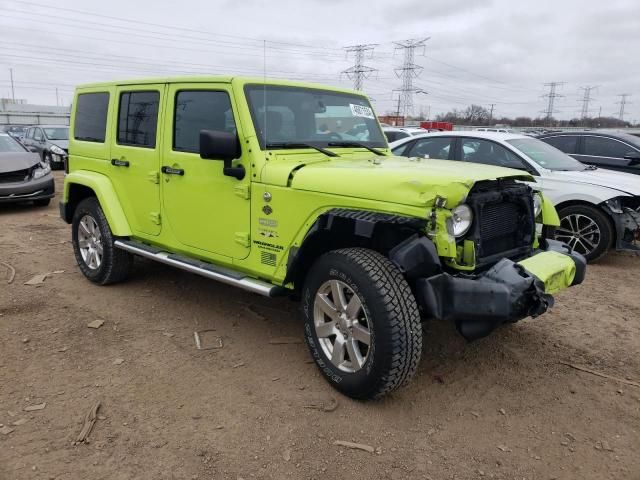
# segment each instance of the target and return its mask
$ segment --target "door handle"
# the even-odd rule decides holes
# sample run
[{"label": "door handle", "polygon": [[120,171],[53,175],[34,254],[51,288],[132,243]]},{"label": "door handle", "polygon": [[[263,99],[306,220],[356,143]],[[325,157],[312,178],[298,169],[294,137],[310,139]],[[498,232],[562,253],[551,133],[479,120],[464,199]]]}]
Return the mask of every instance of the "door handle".
[{"label": "door handle", "polygon": [[185,173],[183,169],[175,168],[167,166],[162,166],[161,170],[163,174],[184,176],[184,172]]},{"label": "door handle", "polygon": [[129,167],[129,161],[120,159],[113,159],[112,158],[111,163],[113,166],[122,167]]}]

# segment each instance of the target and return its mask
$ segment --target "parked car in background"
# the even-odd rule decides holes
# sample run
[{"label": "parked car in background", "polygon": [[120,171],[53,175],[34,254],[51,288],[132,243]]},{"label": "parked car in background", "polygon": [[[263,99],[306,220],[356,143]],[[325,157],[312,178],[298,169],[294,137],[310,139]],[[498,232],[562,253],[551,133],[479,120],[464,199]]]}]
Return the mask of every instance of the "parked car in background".
[{"label": "parked car in background", "polygon": [[610,249],[640,251],[640,182],[634,175],[606,170],[583,164],[540,140],[522,135],[491,132],[460,132],[433,133],[400,140],[390,145],[394,154],[412,157],[455,160],[499,166],[526,171],[535,176],[537,187],[556,205],[562,225],[554,231],[555,238],[568,244],[591,261],[599,259]]},{"label": "parked car in background", "polygon": [[603,168],[631,173],[640,174],[640,137],[625,133],[607,133],[595,131],[584,131],[580,132],[563,132],[547,133],[536,137],[553,146],[585,164],[591,164]]},{"label": "parked car in background", "polygon": [[488,127],[479,127],[481,128],[476,128],[475,131],[495,132],[504,133],[515,133],[515,130],[510,129],[506,128]]},{"label": "parked car in background", "polygon": [[60,125],[38,125],[29,127],[23,140],[23,142],[30,151],[38,153],[43,161],[48,164],[53,168],[63,168],[68,154],[68,141],[69,127]]},{"label": "parked car in background", "polygon": [[389,143],[405,138],[411,137],[411,134],[403,129],[396,127],[383,127],[382,130],[386,138]]},{"label": "parked car in background", "polygon": [[19,140],[22,141],[26,131],[26,127],[25,126],[13,125],[7,125],[2,128],[2,132],[6,133]]},{"label": "parked car in background", "polygon": [[383,127],[382,129],[385,136],[388,142],[396,141],[400,139],[405,138],[416,135],[419,135],[430,132],[429,131],[420,127]]},{"label": "parked car in background", "polygon": [[27,150],[23,145],[7,133],[0,133],[0,203],[10,203],[31,201],[40,206],[47,206],[54,195],[54,181],[49,165],[42,162],[38,155]]}]

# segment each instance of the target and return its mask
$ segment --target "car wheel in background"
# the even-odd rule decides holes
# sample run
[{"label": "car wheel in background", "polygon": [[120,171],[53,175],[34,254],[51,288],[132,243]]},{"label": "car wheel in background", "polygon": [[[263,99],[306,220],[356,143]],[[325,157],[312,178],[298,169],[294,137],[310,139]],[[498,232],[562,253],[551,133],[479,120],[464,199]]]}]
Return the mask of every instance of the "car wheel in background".
[{"label": "car wheel in background", "polygon": [[573,205],[561,209],[558,213],[562,224],[555,229],[555,238],[567,244],[579,253],[585,256],[588,261],[593,262],[601,258],[610,248],[613,242],[614,234],[612,223],[600,209],[586,205]]},{"label": "car wheel in background", "polygon": [[128,275],[133,262],[132,255],[114,246],[115,241],[105,216],[96,198],[88,198],[80,202],[74,213],[72,224],[72,241],[76,260],[83,274],[92,282],[104,285],[118,282],[124,280]]},{"label": "car wheel in background", "polygon": [[303,288],[301,305],[305,331],[305,338],[312,356],[323,375],[334,388],[353,398],[364,399],[379,397],[398,388],[410,380],[416,372],[422,350],[422,331],[420,317],[416,301],[408,284],[397,267],[385,257],[374,251],[362,248],[349,248],[329,252],[320,257],[311,268]]}]

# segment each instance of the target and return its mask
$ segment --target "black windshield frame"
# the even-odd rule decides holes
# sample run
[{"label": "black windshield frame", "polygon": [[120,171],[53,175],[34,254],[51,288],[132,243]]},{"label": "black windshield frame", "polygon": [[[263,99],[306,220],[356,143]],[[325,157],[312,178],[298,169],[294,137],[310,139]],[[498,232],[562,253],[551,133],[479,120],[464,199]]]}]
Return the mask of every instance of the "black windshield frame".
[{"label": "black windshield frame", "polygon": [[[264,106],[264,102],[252,103],[252,94],[260,94],[261,98],[265,91],[268,96],[268,92],[280,92],[288,90],[296,92],[306,92],[318,95],[324,95],[351,98],[374,111],[367,97],[356,93],[351,93],[336,91],[328,89],[289,85],[276,85],[253,83],[244,85],[245,95],[252,121],[261,150],[268,150],[267,143],[282,143],[268,138],[266,143],[261,133],[258,109]],[[369,134],[377,135],[378,138],[371,140],[356,140],[368,147],[387,149],[388,145],[377,118],[374,113],[373,119],[362,120],[367,126]],[[340,139],[335,137],[324,139],[313,139],[293,138],[285,141],[298,144],[303,143],[323,148],[330,147],[329,143],[351,140],[346,138]],[[345,147],[333,147],[332,148],[343,148]]]}]

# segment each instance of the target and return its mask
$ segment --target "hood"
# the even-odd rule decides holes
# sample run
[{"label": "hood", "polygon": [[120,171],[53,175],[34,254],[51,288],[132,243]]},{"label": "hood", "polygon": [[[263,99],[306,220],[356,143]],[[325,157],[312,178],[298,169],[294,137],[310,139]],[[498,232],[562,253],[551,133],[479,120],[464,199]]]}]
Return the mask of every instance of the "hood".
[{"label": "hood", "polygon": [[456,161],[399,157],[373,157],[369,155],[344,156],[330,159],[323,155],[306,155],[285,155],[281,158],[276,157],[268,162],[263,172],[262,180],[266,183],[288,186],[297,189],[414,206],[431,206],[437,196],[446,198],[448,206],[455,206],[463,200],[476,182],[484,180],[493,180],[501,178],[511,178],[531,181],[533,177],[516,170],[477,164],[466,164]]},{"label": "hood", "polygon": [[608,188],[636,196],[640,195],[640,176],[633,174],[597,168],[596,170],[570,171],[555,171],[549,172],[546,176],[554,179],[577,184],[586,184]]},{"label": "hood", "polygon": [[68,140],[49,140],[49,144],[52,145],[56,145],[61,148],[65,150],[68,150],[69,142]]},{"label": "hood", "polygon": [[40,162],[40,158],[38,154],[27,152],[0,152],[0,173],[6,173],[30,168]]}]

